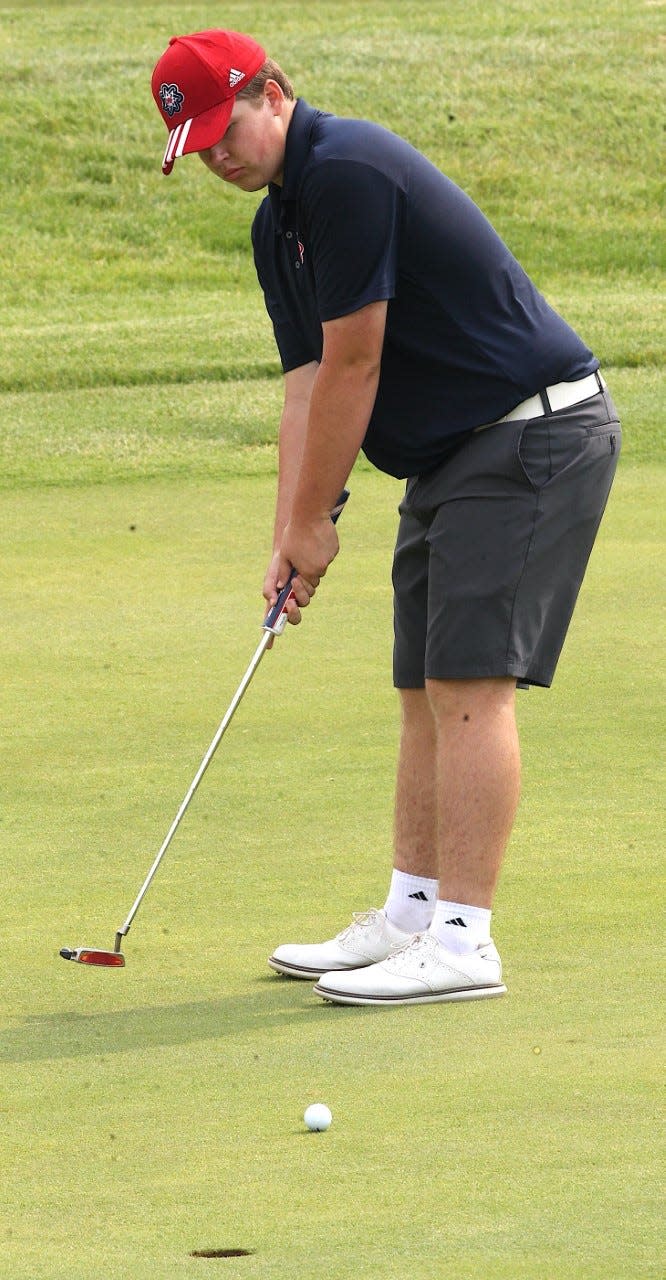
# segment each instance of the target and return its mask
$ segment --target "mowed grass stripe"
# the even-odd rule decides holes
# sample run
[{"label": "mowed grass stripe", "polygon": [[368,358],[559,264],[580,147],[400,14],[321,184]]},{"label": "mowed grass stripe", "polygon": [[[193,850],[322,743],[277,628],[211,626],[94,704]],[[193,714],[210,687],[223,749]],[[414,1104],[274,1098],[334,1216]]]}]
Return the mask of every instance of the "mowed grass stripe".
[{"label": "mowed grass stripe", "polygon": [[8,326],[0,355],[0,391],[50,391],[90,387],[174,384],[197,380],[218,381],[279,377],[280,370],[270,325],[256,278],[253,287],[243,294],[221,290],[218,296],[181,292],[169,298],[141,296],[129,307],[106,313],[98,302],[59,318],[25,310]]},{"label": "mowed grass stripe", "polygon": [[[149,477],[221,476],[277,472],[276,435],[282,399],[281,378],[247,379],[220,382],[198,381],[184,384],[97,388],[46,393],[0,395],[3,428],[0,437],[0,491],[59,486],[82,486],[119,480],[130,482]],[[664,378],[662,369],[618,369],[603,367],[622,419],[624,437],[622,465],[664,460],[663,409]]]},{"label": "mowed grass stripe", "polygon": [[[272,332],[252,267],[244,292],[220,291],[219,295],[181,290],[166,299],[142,294],[127,308],[108,315],[96,304],[57,318],[30,310],[14,311],[6,317],[0,360],[0,391],[48,391],[88,387],[174,384],[197,380],[220,381],[241,378],[279,377],[280,370]],[[597,277],[580,280],[559,276],[544,288],[549,300],[581,334],[606,367],[663,366],[663,326],[666,311],[661,291],[629,282],[611,284]],[[249,246],[250,220],[248,209],[247,233]]]}]

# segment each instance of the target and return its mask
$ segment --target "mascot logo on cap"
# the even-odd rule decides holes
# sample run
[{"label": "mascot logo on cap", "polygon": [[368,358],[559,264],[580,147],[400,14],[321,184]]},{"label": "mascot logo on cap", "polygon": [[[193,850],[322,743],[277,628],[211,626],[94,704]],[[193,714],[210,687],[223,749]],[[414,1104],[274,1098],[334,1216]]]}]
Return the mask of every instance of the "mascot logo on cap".
[{"label": "mascot logo on cap", "polygon": [[177,84],[170,84],[162,83],[159,90],[159,93],[163,111],[171,118],[176,113],[181,111],[184,101],[184,94],[179,91]]}]

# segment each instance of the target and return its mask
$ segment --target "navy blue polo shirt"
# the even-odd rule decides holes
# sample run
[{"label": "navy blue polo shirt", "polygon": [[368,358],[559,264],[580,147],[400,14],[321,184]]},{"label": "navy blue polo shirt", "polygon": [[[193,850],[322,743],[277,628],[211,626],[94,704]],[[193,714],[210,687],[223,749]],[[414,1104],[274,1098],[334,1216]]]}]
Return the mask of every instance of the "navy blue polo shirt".
[{"label": "navy blue polo shirt", "polygon": [[378,468],[399,478],[423,473],[444,460],[456,439],[478,426],[493,421],[547,385],[584,376],[598,368],[598,361],[564,320],[550,307],[473,201],[412,146],[380,126],[365,121],[345,119],[314,110],[302,99],[297,102],[287,134],[283,187],[271,183],[251,228],[255,262],[285,372],[322,357],[322,322],[348,315],[375,301],[389,302],[377,397],[362,449]]}]

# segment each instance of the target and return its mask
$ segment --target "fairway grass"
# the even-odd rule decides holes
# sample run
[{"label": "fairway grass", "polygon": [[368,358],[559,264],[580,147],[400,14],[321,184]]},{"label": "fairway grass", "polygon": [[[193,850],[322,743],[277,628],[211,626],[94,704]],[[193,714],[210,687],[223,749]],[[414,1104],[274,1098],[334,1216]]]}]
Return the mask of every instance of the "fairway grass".
[{"label": "fairway grass", "polygon": [[[388,873],[397,717],[390,677],[390,557],[399,485],[359,467],[341,531],[343,549],[300,629],[289,629],[261,666],[126,941],[126,970],[93,972],[59,960],[60,945],[110,946],[258,641],[259,579],[272,503],[273,477],[143,482],[3,495],[10,536],[1,590],[11,679],[0,690],[3,723],[21,719],[2,755],[2,862],[13,890],[2,899],[4,1109],[1,1276],[7,1280],[162,1280],[223,1276],[284,1280],[468,1276],[478,1280],[601,1280],[660,1276],[659,1177],[654,1138],[658,1052],[654,1006],[657,929],[650,910],[661,837],[655,805],[659,719],[656,585],[658,468],[621,469],[553,690],[519,697],[525,765],[524,796],[494,916],[510,994],[505,1000],[398,1010],[343,1010],[324,1005],[303,985],[270,975],[265,958],[279,941],[331,935],[357,910],[383,901]],[[327,1134],[306,1134],[301,1113],[315,1099],[330,1104],[335,1121]],[[190,1258],[192,1250],[244,1247],[252,1256],[222,1261]]]}]

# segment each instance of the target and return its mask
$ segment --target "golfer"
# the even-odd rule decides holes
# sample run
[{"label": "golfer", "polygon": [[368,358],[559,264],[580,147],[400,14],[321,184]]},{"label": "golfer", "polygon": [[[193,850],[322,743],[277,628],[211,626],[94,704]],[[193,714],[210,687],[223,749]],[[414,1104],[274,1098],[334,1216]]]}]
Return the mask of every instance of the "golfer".
[{"label": "golfer", "polygon": [[288,78],[253,39],[235,32],[212,30],[174,38],[154,69],[151,89],[169,133],[162,169],[168,174],[176,159],[194,151],[219,179],[249,193],[268,188],[254,220],[252,236],[256,266],[285,375],[273,554],[263,592],[270,606],[293,568],[297,570],[288,620],[296,624],[339,548],[331,511],[361,449],[379,470],[406,480],[394,559],[394,682],[401,698],[402,726],[396,789],[394,866],[385,906],[362,912],[332,941],[278,946],[268,963],[282,974],[317,980],[315,992],[333,1002],[384,1005],[492,997],[505,993],[500,957],[491,937],[492,901],[519,799],[520,759],[515,713],[516,687],[550,686],[617,465],[621,436],[617,414],[593,353],[544,299],[473,201],[408,143],[373,123],[335,117],[296,99]]}]

